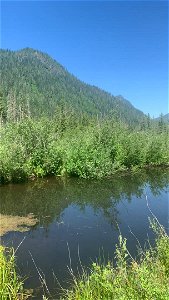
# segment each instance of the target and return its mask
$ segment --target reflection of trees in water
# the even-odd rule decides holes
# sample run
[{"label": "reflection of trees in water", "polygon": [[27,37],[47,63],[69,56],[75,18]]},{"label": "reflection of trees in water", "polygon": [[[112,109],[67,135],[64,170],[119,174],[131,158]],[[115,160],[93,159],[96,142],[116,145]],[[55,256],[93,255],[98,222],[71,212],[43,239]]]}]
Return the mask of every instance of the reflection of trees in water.
[{"label": "reflection of trees in water", "polygon": [[140,198],[143,194],[145,186],[149,186],[153,195],[159,195],[162,190],[167,187],[169,180],[169,170],[156,169],[152,169],[145,172],[140,172],[134,175],[130,174],[123,176],[116,175],[109,179],[103,179],[99,181],[93,180],[94,181],[75,179],[77,178],[67,178],[63,179],[59,178],[54,178],[42,179],[25,184],[9,185],[3,186],[0,188],[1,200],[0,211],[2,214],[25,215],[32,213],[38,217],[42,226],[46,226],[52,222],[55,218],[59,221],[64,210],[64,209],[73,204],[77,206],[83,211],[87,205],[91,206],[96,214],[101,210],[102,210],[106,218],[115,226],[118,221],[118,211],[116,207],[117,204],[124,199],[126,199],[130,202],[133,196]]},{"label": "reflection of trees in water", "polygon": [[154,171],[150,171],[147,173],[152,175],[150,176],[148,176],[148,180],[147,182],[150,186],[152,194],[155,196],[160,195],[160,191],[169,185],[169,169],[161,169],[163,170],[157,169],[152,170]]}]

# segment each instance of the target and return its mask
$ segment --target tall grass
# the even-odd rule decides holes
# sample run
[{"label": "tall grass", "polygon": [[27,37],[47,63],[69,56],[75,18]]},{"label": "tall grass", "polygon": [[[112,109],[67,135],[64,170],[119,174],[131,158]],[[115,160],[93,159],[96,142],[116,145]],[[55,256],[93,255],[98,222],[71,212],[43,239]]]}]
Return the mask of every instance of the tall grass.
[{"label": "tall grass", "polygon": [[3,300],[24,300],[28,298],[28,293],[27,295],[24,291],[23,285],[23,282],[19,277],[16,271],[15,260],[14,250],[12,249],[5,249],[4,247],[0,246],[0,299]]},{"label": "tall grass", "polygon": [[117,262],[115,267],[111,261],[106,265],[101,265],[98,263],[93,263],[90,273],[84,272],[80,278],[73,277],[74,283],[72,290],[67,290],[62,298],[66,300],[110,300],[114,299],[121,300],[169,300],[169,238],[162,226],[160,226],[154,221],[152,225],[157,234],[156,243],[155,247],[142,251],[136,261],[134,258],[133,259],[127,249],[126,243],[126,239],[123,239],[121,235],[119,237],[119,244],[116,249],[116,256]]}]

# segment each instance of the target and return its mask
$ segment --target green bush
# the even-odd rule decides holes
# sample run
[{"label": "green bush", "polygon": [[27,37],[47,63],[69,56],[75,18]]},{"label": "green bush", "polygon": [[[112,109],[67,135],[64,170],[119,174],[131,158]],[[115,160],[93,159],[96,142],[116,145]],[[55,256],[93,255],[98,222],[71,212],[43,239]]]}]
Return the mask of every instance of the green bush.
[{"label": "green bush", "polygon": [[143,130],[127,128],[125,125],[110,120],[94,121],[92,120],[84,125],[80,123],[75,122],[74,127],[72,122],[58,123],[56,119],[51,120],[43,118],[36,121],[29,119],[18,123],[8,124],[0,128],[0,183],[24,181],[30,177],[41,177],[52,174],[59,175],[77,176],[83,178],[99,178],[112,175],[115,171],[142,168],[146,166],[168,165],[169,161],[168,140],[168,135],[166,130],[159,133],[156,129]]}]

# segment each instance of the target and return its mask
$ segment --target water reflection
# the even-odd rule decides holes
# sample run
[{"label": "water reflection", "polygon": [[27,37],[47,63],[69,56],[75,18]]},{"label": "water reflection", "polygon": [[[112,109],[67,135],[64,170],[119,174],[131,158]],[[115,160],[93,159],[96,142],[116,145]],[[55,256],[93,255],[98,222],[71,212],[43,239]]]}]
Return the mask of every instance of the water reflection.
[{"label": "water reflection", "polygon": [[101,208],[106,218],[113,224],[118,223],[118,212],[116,207],[119,202],[126,198],[129,203],[133,196],[140,198],[145,192],[145,188],[147,185],[154,196],[160,195],[161,191],[166,188],[169,182],[169,171],[167,170],[154,169],[154,170],[139,173],[134,175],[120,176],[115,175],[113,178],[99,181],[93,181],[65,178],[66,179],[54,178],[42,179],[27,184],[23,184],[3,186],[0,187],[0,194],[1,198],[0,207],[0,213],[6,215],[14,215],[25,216],[31,213],[39,219],[40,225],[46,227],[55,219],[60,220],[62,212],[69,206],[73,204],[78,206],[81,211],[85,210],[86,205],[91,206],[96,214]]},{"label": "water reflection", "polygon": [[[148,234],[151,241],[153,241],[153,236],[149,231],[148,215],[151,215],[146,204],[145,195],[147,195],[150,206],[152,210],[159,219],[159,220],[167,229],[168,223],[168,202],[167,191],[169,184],[169,170],[157,169],[153,169],[133,175],[118,176],[116,175],[112,178],[98,181],[94,181],[65,178],[64,180],[60,178],[53,178],[43,179],[25,184],[0,186],[0,213],[4,215],[25,216],[31,213],[40,221],[28,232],[24,233],[19,232],[17,233],[11,232],[3,236],[2,242],[6,245],[17,247],[23,238],[26,237],[18,251],[18,265],[22,273],[29,277],[26,282],[26,288],[36,288],[40,285],[37,272],[32,262],[29,252],[31,252],[35,260],[37,265],[44,272],[48,286],[55,299],[59,298],[58,287],[53,276],[53,271],[62,285],[67,288],[70,282],[70,278],[67,267],[69,264],[68,244],[71,254],[72,268],[76,274],[79,265],[78,248],[80,252],[80,258],[83,265],[87,266],[99,256],[101,249],[104,249],[104,253],[105,261],[108,257],[113,258],[113,252],[118,239],[118,228],[119,226],[123,236],[127,237],[127,244],[132,255],[136,255],[136,240],[129,230],[129,226],[143,246]],[[41,292],[40,290],[34,299],[41,299]]]}]

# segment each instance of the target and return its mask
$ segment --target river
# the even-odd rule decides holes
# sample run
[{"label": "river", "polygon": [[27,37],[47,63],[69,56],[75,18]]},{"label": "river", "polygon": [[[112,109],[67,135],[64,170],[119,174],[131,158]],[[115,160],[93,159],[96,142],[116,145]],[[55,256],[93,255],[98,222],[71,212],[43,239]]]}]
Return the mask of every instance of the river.
[{"label": "river", "polygon": [[6,246],[12,246],[16,249],[20,243],[17,253],[17,264],[22,275],[26,276],[25,287],[34,289],[34,299],[40,299],[43,292],[40,281],[40,276],[45,278],[47,288],[54,299],[59,299],[61,289],[60,284],[63,288],[67,288],[71,285],[72,277],[70,274],[70,268],[75,275],[82,272],[82,266],[86,267],[90,267],[91,263],[99,259],[104,263],[109,259],[114,259],[115,246],[118,241],[119,230],[127,240],[127,245],[131,255],[136,256],[137,252],[138,240],[143,248],[148,238],[153,245],[154,241],[154,235],[150,227],[148,217],[152,217],[152,213],[157,217],[160,222],[168,231],[168,216],[169,200],[168,196],[169,180],[169,170],[163,169],[152,169],[138,174],[118,175],[108,179],[98,180],[82,180],[74,178],[65,178],[63,179],[54,177],[36,180],[25,184],[15,184],[5,185],[0,187],[0,213],[5,216],[22,217],[29,215],[36,217],[36,223],[25,231],[14,231],[10,227],[9,231],[3,232],[1,239],[1,243]]}]

